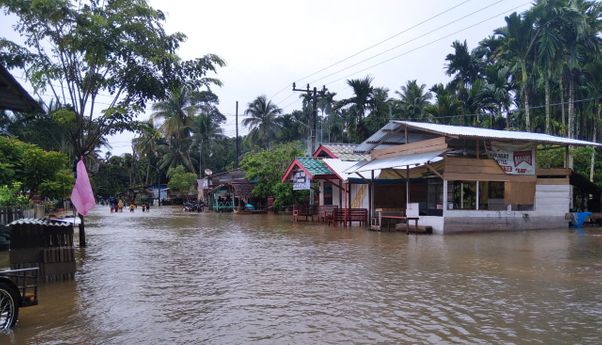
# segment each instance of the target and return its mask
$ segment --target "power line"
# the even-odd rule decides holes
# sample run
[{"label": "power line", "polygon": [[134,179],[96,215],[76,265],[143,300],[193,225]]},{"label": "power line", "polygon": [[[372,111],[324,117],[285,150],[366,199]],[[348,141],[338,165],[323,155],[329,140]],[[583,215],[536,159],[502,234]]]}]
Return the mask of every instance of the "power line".
[{"label": "power line", "polygon": [[330,81],[324,84],[326,85],[330,85],[334,83],[348,78],[356,74],[363,72],[406,55],[410,53],[418,50],[449,37],[477,26],[483,23],[496,18],[508,12],[530,4],[531,3],[527,2],[502,12],[494,16],[488,18],[466,27],[431,41],[427,43],[390,58],[369,66],[363,69],[356,71],[341,78]]},{"label": "power line", "polygon": [[[426,33],[408,40],[400,44],[387,49],[353,64],[321,77],[310,82],[315,83],[322,80],[359,65],[365,62],[373,59],[401,47],[418,40],[423,38],[428,35],[432,34],[451,25],[492,7],[504,1],[505,0],[499,0],[479,9],[461,17],[453,20],[442,25]],[[502,13],[506,13],[506,11]]]},{"label": "power line", "polygon": [[[296,82],[306,79],[337,65],[350,59],[358,55],[382,44],[386,42],[426,23],[472,0],[466,0],[422,21],[387,38],[376,43],[353,54],[330,65],[297,80]],[[504,0],[500,0],[491,5],[486,7],[487,8],[496,4]],[[315,82],[313,80],[310,84]],[[477,12],[473,12],[471,15]]]},{"label": "power line", "polygon": [[[301,78],[296,80],[295,82],[299,82],[337,65],[350,59],[362,53],[380,45],[400,35],[418,27],[438,17],[459,7],[472,0],[466,0],[428,18],[416,24],[382,40],[377,43],[371,45],[347,57],[340,60],[317,71],[307,75]],[[289,88],[289,86],[287,85],[269,97],[272,98],[276,96]]]}]

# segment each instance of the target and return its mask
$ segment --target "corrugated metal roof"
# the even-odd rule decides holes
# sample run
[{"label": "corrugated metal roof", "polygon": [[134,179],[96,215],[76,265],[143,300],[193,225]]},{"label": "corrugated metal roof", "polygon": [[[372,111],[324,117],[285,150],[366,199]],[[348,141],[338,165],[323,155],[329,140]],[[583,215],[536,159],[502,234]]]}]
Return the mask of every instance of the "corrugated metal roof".
[{"label": "corrugated metal roof", "polygon": [[366,159],[367,155],[360,153],[355,153],[358,144],[334,143],[330,143],[326,144],[321,144],[339,159],[346,161],[356,161]]},{"label": "corrugated metal roof", "polygon": [[335,159],[325,158],[323,160],[326,165],[337,175],[343,180],[347,180],[348,176],[348,174],[344,172],[346,170],[353,166],[358,162],[356,161],[346,161],[339,159]]},{"label": "corrugated metal roof", "polygon": [[446,125],[440,124],[405,121],[391,121],[400,125],[406,125],[410,128],[421,130],[442,135],[446,135],[462,137],[479,138],[502,140],[527,141],[552,144],[565,145],[592,146],[602,146],[602,144],[595,143],[587,141],[566,138],[539,133],[516,131],[498,130],[474,127]]},{"label": "corrugated metal roof", "polygon": [[418,165],[422,165],[428,162],[434,162],[443,159],[439,156],[446,151],[440,151],[403,155],[380,159],[376,159],[369,161],[360,162],[344,172],[351,174],[358,172],[372,171],[374,170],[391,169],[405,167],[410,165],[414,166]]},{"label": "corrugated metal roof", "polygon": [[24,218],[13,221],[6,226],[12,227],[25,224],[29,225],[33,225],[52,226],[65,227],[72,226],[72,222],[55,219],[43,218]]}]

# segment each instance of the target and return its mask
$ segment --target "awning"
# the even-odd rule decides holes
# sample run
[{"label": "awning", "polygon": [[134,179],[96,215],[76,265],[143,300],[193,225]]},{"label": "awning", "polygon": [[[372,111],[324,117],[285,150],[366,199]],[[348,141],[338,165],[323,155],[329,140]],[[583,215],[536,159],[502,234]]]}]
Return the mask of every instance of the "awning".
[{"label": "awning", "polygon": [[369,171],[387,169],[405,168],[407,166],[419,166],[431,162],[436,162],[442,159],[440,156],[446,151],[435,151],[433,152],[420,153],[405,155],[400,155],[392,157],[359,162],[345,171],[347,174],[351,174]]},{"label": "awning", "polygon": [[335,173],[340,180],[346,181],[349,175],[345,171],[355,165],[358,161],[345,161],[338,159],[332,159],[326,158],[322,161]]}]

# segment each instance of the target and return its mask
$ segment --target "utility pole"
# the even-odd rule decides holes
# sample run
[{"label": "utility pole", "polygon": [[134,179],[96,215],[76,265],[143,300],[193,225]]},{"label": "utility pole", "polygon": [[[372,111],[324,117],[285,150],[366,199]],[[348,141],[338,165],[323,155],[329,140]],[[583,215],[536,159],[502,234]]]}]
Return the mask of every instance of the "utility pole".
[{"label": "utility pole", "polygon": [[235,167],[238,168],[239,166],[239,154],[240,156],[239,147],[239,140],[238,121],[238,101],[236,101],[235,121],[236,123],[236,137],[235,141],[236,145],[236,154]]},{"label": "utility pole", "polygon": [[[306,89],[297,89],[295,83],[293,83],[293,91],[303,92],[307,93],[312,100],[313,109],[312,116],[311,142],[311,151],[310,156],[316,149],[316,145],[317,123],[317,108],[318,92],[315,86],[311,91],[308,83]],[[324,85],[318,96],[323,97],[327,90]]]}]

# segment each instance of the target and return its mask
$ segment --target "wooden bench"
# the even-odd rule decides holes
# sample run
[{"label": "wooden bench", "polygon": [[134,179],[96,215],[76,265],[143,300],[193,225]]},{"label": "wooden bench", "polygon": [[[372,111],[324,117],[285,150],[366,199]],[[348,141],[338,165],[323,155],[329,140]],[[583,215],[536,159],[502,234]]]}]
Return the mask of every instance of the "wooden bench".
[{"label": "wooden bench", "polygon": [[353,221],[358,222],[360,226],[362,225],[366,226],[368,221],[368,213],[367,209],[363,208],[337,208],[332,211],[332,221],[333,225],[337,224],[342,223],[346,226],[347,221],[351,226]]},{"label": "wooden bench", "polygon": [[297,222],[299,221],[299,217],[305,217],[305,221],[307,221],[310,216],[313,222],[314,216],[318,216],[318,210],[316,205],[296,205],[293,209],[293,222]]},{"label": "wooden bench", "polygon": [[318,207],[318,221],[324,223],[329,223],[331,218],[333,214],[333,210],[338,208],[338,205],[322,205]]},{"label": "wooden bench", "polygon": [[405,212],[405,210],[376,210],[378,216],[372,219],[372,224],[371,228],[377,230],[382,230],[386,226],[387,231],[390,231],[392,225],[396,225],[402,223],[406,224],[407,233],[411,232],[410,231],[410,222],[414,221],[415,230],[416,228],[417,230],[419,217],[408,217]]}]

